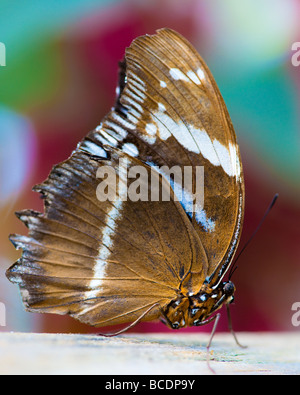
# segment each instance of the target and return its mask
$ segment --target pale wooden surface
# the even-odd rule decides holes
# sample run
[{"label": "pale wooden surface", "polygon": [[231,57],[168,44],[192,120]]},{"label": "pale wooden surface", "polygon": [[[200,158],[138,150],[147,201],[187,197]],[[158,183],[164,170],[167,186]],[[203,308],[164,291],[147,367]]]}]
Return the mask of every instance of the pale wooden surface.
[{"label": "pale wooden surface", "polygon": [[[0,374],[102,374],[112,375],[123,374],[127,375],[140,374],[154,375],[161,374],[173,375],[210,374],[206,361],[206,345],[209,334],[157,334],[129,335],[112,338],[107,338],[91,335],[41,334],[0,333]],[[218,374],[300,374],[300,333],[268,334],[251,334],[243,333],[239,335],[240,342],[248,345],[247,349],[238,348],[230,334],[217,334],[212,345],[212,358],[211,365]]]}]

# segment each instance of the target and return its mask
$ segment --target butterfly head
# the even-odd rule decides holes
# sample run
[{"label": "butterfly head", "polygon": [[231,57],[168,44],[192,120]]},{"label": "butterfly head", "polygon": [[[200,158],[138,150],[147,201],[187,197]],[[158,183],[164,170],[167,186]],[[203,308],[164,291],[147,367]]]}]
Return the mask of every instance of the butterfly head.
[{"label": "butterfly head", "polygon": [[219,309],[225,304],[229,304],[234,301],[235,285],[230,281],[226,282],[223,282],[216,288],[205,287],[196,295],[191,298],[192,302],[190,309],[190,326],[199,326],[207,320],[210,315]]},{"label": "butterfly head", "polygon": [[166,325],[173,329],[179,329],[188,326],[200,326],[206,323],[205,321],[209,318],[211,314],[215,312],[225,304],[229,304],[234,301],[235,285],[230,281],[226,282],[222,282],[217,288],[212,288],[207,285],[204,285],[198,294],[190,296],[180,296],[169,304],[163,311],[164,320],[163,321]]}]

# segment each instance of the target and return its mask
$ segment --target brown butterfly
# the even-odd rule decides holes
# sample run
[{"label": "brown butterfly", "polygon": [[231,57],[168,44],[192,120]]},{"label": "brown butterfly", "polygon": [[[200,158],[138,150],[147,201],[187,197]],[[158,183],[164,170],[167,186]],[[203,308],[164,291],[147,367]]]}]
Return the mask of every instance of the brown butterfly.
[{"label": "brown butterfly", "polygon": [[[9,280],[19,285],[24,305],[28,311],[69,315],[83,322],[97,327],[160,319],[172,329],[203,325],[216,319],[215,311],[232,302],[235,288],[231,281],[224,281],[224,277],[230,267],[239,243],[244,213],[244,182],[240,154],[235,134],[227,109],[214,79],[206,64],[193,47],[179,34],[169,29],[162,29],[152,36],[142,36],[133,41],[120,65],[120,80],[115,105],[99,126],[82,141],[69,159],[53,168],[48,179],[33,189],[41,194],[45,202],[45,214],[28,210],[16,213],[29,229],[29,236],[12,235],[11,240],[16,248],[23,249],[22,258],[6,271]],[[183,171],[187,167],[204,168],[203,204],[190,211],[188,201],[176,199],[174,176],[169,178],[170,200],[163,200],[161,191],[154,199],[150,199],[152,191],[150,183],[143,190],[149,199],[123,199],[125,185],[136,189],[133,178],[128,178],[128,173],[137,166],[149,179],[155,173],[162,191],[165,185],[163,168],[171,169],[175,166]],[[96,192],[101,184],[97,173],[108,168],[115,169],[118,188],[115,199],[100,201]],[[190,197],[195,191],[195,181],[183,190]],[[120,165],[120,160],[127,164],[125,170]]]}]

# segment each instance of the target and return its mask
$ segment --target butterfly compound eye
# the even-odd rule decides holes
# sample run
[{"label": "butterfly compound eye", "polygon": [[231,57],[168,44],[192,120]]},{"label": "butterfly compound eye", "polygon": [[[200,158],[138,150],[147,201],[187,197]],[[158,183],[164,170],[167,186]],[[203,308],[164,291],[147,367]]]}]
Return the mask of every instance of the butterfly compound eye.
[{"label": "butterfly compound eye", "polygon": [[228,297],[233,296],[234,292],[235,292],[235,288],[234,284],[230,281],[226,283],[225,282],[223,289],[224,294]]}]

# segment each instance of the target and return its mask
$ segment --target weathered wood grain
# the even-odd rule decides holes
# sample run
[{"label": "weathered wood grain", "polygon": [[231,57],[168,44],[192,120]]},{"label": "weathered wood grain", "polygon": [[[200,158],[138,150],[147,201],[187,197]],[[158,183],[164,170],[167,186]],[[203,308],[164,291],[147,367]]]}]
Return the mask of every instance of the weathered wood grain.
[{"label": "weathered wood grain", "polygon": [[[206,361],[206,345],[209,334],[157,334],[129,335],[112,338],[107,338],[91,335],[43,334],[0,333],[0,374],[100,374],[104,375],[121,374],[127,375],[140,374],[154,375],[161,374],[173,375],[210,374]],[[217,334],[214,339],[211,351],[211,367],[219,374],[300,374],[300,333],[261,333],[257,334],[239,333],[240,342],[249,346],[245,349],[238,348],[230,334]]]}]

